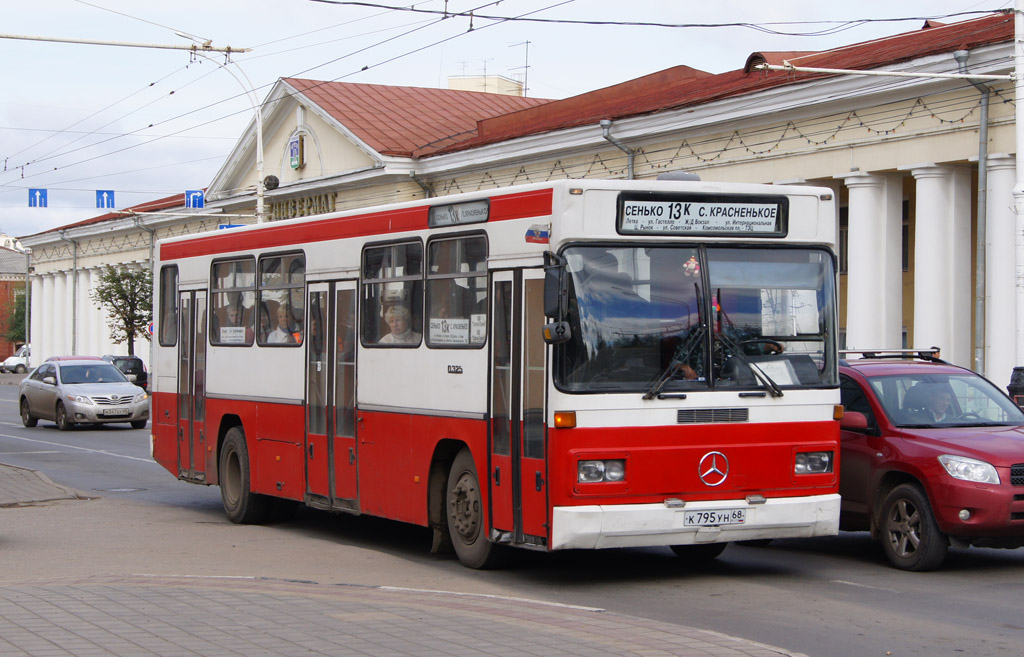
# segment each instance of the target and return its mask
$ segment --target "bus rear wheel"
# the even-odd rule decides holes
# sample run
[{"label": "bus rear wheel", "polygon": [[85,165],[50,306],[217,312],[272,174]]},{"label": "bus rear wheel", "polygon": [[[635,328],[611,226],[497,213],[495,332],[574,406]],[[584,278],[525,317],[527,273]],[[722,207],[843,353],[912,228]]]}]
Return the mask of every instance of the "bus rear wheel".
[{"label": "bus rear wheel", "polygon": [[241,524],[258,524],[265,521],[270,507],[270,498],[251,492],[251,473],[244,431],[239,427],[233,427],[226,434],[221,450],[219,462],[219,478],[222,500],[226,515],[231,522]]},{"label": "bus rear wheel", "polygon": [[463,448],[456,456],[449,473],[446,492],[446,511],[449,533],[456,553],[461,563],[469,568],[485,569],[497,566],[502,559],[501,547],[487,540],[484,524],[483,505],[479,482],[470,450]]}]

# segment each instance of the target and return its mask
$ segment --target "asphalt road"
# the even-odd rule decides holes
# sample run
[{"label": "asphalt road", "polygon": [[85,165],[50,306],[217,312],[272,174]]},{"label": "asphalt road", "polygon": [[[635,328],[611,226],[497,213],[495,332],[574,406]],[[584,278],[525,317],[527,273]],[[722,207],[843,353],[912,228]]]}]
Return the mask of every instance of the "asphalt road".
[{"label": "asphalt road", "polygon": [[341,584],[365,584],[496,594],[597,607],[631,615],[712,630],[817,656],[1020,655],[1024,639],[1019,583],[1024,575],[1024,550],[953,549],[943,570],[930,573],[906,573],[889,568],[878,545],[861,532],[832,538],[777,541],[764,549],[731,545],[716,562],[696,568],[685,565],[666,548],[540,554],[523,552],[507,569],[485,572],[466,570],[453,559],[429,554],[429,532],[422,528],[365,517],[337,516],[307,509],[265,526],[235,526],[226,521],[220,508],[219,489],[183,484],[148,459],[148,431],[116,427],[59,432],[47,421],[32,429],[21,428],[14,401],[16,388],[0,383],[0,461],[41,470],[56,482],[79,489],[97,499],[58,502],[32,507],[0,509],[0,582],[41,577],[129,574],[256,576]]}]

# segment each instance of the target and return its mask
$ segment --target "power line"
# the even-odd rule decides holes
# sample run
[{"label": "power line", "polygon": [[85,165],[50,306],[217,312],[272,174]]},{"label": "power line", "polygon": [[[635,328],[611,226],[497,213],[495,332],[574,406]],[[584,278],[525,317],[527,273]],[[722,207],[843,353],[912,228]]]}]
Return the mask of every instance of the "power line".
[{"label": "power line", "polygon": [[[414,6],[398,6],[352,0],[308,0],[312,2],[336,5],[365,7],[417,13],[441,15],[446,18],[459,17],[484,20],[530,22],[569,25],[676,28],[746,28],[780,36],[818,36],[829,35],[864,24],[932,20],[954,18],[973,15],[997,13],[1012,13],[1007,9],[966,11],[934,16],[886,18],[868,18],[848,20],[786,21],[757,23],[751,22],[704,23],[673,23],[642,21],[559,19],[542,18],[526,16],[519,17],[481,14],[475,9],[460,11],[421,9]],[[787,32],[773,29],[767,26],[789,26],[793,25],[831,25],[832,27],[812,32]],[[498,1],[484,6],[501,4]]]}]

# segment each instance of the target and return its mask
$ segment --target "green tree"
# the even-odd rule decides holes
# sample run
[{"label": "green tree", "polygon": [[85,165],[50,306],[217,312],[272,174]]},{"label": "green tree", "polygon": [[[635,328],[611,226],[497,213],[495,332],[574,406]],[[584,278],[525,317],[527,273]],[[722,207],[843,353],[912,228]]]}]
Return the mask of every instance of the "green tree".
[{"label": "green tree", "polygon": [[4,337],[10,342],[15,343],[22,343],[26,341],[26,308],[27,294],[22,291],[17,291],[11,313],[10,314],[6,333]]},{"label": "green tree", "polygon": [[152,320],[152,294],[153,286],[152,275],[149,269],[118,268],[113,266],[107,266],[99,278],[99,282],[89,294],[94,302],[106,308],[109,316],[110,337],[115,344],[128,343],[128,355],[135,355],[134,344],[137,335],[149,340],[147,326]]}]

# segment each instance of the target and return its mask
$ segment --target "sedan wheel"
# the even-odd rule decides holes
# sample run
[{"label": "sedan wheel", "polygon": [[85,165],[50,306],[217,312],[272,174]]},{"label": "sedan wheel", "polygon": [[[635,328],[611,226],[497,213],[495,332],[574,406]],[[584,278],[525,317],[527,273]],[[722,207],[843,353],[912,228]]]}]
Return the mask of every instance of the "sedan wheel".
[{"label": "sedan wheel", "polygon": [[901,569],[911,571],[924,571],[936,569],[945,558],[949,544],[948,538],[938,527],[924,491],[917,484],[901,484],[893,489],[882,502],[879,526],[884,550],[891,563]]},{"label": "sedan wheel", "polygon": [[74,425],[74,423],[70,421],[67,415],[66,408],[62,402],[58,402],[55,417],[55,422],[59,430],[64,431],[70,430]]},{"label": "sedan wheel", "polygon": [[29,428],[37,426],[38,419],[31,415],[27,399],[22,398],[20,405],[21,418],[24,426]]}]

